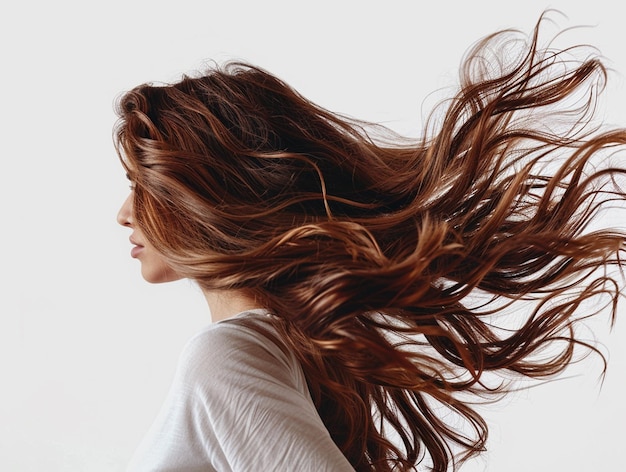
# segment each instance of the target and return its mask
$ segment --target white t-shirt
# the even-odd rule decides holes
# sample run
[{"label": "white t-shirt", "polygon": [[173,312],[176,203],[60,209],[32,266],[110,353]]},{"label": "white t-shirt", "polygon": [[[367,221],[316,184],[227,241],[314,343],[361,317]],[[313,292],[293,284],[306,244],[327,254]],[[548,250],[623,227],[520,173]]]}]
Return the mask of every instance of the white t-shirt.
[{"label": "white t-shirt", "polygon": [[301,366],[292,353],[286,353],[267,337],[245,325],[244,321],[269,324],[262,320],[268,315],[259,310],[243,313],[234,318],[210,325],[191,339],[184,348],[169,395],[158,417],[129,464],[127,472],[269,472],[274,471],[325,472],[355,471],[332,440],[311,399]]}]

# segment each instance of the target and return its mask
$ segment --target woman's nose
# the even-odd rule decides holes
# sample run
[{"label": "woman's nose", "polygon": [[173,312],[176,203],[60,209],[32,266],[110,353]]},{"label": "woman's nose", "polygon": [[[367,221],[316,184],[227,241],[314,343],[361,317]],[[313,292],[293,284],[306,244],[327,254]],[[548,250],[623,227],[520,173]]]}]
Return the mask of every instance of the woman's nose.
[{"label": "woman's nose", "polygon": [[117,215],[117,221],[120,225],[125,226],[132,226],[133,223],[132,218],[132,193],[126,199],[122,205]]}]

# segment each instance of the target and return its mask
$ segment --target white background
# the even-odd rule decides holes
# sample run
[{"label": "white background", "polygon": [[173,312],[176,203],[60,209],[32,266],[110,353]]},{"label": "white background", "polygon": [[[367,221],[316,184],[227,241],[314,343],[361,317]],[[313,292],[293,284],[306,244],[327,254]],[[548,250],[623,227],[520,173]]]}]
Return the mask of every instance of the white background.
[{"label": "white background", "polygon": [[[587,23],[596,26],[570,33],[571,42],[588,42],[598,46],[617,72],[611,75],[606,119],[625,125],[626,85],[626,35],[623,18],[612,0],[526,1],[309,1],[105,1],[37,0],[5,3],[0,8],[1,159],[0,164],[1,245],[0,348],[0,471],[12,471],[121,471],[158,409],[170,382],[177,357],[186,339],[210,320],[201,294],[187,281],[152,287],[140,278],[138,263],[129,257],[128,231],[115,223],[115,216],[128,187],[112,146],[113,102],[120,93],[142,82],[177,80],[181,73],[202,69],[207,60],[244,59],[270,70],[326,108],[365,119],[384,122],[403,133],[419,134],[423,102],[433,90],[453,84],[462,54],[476,39],[497,29],[515,27],[529,32],[543,9],[556,6],[569,17],[554,16],[561,28]],[[625,320],[619,319],[611,334],[605,318],[593,326],[611,357],[605,384],[599,385],[600,363],[592,358],[572,371],[570,378],[515,395],[485,410],[492,429],[487,454],[460,469],[464,471],[626,471],[624,452],[626,339]]]}]

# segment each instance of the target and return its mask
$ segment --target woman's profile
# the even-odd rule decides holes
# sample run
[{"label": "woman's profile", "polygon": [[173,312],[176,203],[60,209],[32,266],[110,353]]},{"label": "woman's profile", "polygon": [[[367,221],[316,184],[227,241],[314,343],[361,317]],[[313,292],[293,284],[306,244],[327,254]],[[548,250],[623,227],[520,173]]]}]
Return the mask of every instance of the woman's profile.
[{"label": "woman's profile", "polygon": [[614,318],[624,285],[620,272],[626,247],[625,229],[600,225],[605,211],[619,213],[624,207],[626,129],[605,127],[593,115],[608,72],[600,58],[583,45],[562,49],[541,45],[542,17],[529,37],[517,31],[502,31],[488,36],[469,50],[461,68],[459,92],[432,112],[420,139],[406,138],[380,126],[333,113],[309,101],[276,76],[248,63],[228,63],[171,84],[137,86],[119,98],[116,146],[131,185],[131,193],[119,212],[118,221],[131,229],[132,257],[139,259],[143,278],[155,284],[187,277],[199,285],[207,300],[213,322],[186,345],[166,404],[130,464],[129,471],[448,471],[486,449],[488,425],[471,403],[501,396],[520,379],[548,379],[563,371],[582,352],[594,352],[595,347],[576,335],[581,319],[604,312]]}]

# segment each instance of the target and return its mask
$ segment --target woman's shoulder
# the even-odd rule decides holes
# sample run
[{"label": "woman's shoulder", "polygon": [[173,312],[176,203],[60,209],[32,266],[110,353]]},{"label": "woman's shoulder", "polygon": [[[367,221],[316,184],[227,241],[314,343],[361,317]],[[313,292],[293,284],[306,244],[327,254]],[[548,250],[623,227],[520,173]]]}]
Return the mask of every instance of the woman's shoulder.
[{"label": "woman's shoulder", "polygon": [[250,310],[228,319],[211,324],[197,333],[186,343],[179,360],[179,374],[192,381],[205,380],[215,382],[223,381],[228,382],[240,376],[268,376],[286,381],[296,379],[296,384],[301,384],[301,369],[294,355],[285,347],[270,321],[271,316],[265,310]]},{"label": "woman's shoulder", "polygon": [[206,326],[190,338],[183,350],[183,354],[204,356],[202,355],[223,354],[242,350],[255,350],[284,351],[283,345],[279,340],[278,336],[269,319],[272,315],[263,310],[259,309],[242,312],[231,318],[219,321]]}]

